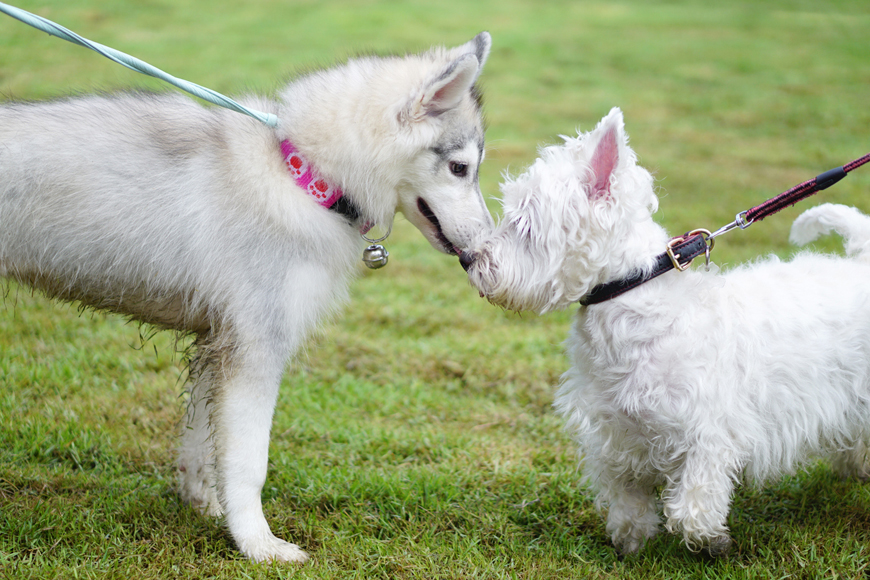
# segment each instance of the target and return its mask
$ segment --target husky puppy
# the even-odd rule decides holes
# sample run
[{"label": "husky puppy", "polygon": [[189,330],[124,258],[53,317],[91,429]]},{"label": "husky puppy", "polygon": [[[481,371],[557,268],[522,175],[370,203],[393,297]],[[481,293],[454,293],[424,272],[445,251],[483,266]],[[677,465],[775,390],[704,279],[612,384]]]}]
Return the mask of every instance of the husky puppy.
[{"label": "husky puppy", "polygon": [[648,276],[667,249],[669,236],[652,218],[658,204],[651,175],[639,165],[627,143],[621,112],[616,108],[591,132],[545,149],[526,174],[504,183],[504,217],[492,235],[460,256],[472,282],[490,301],[512,309],[544,311],[566,308],[581,300],[567,346],[573,367],[565,373],[555,404],[578,443],[586,482],[596,494],[597,507],[606,511],[606,529],[615,545],[625,553],[635,552],[659,531],[661,506],[668,531],[681,533],[687,545],[721,555],[732,545],[726,525],[733,489],[742,478],[759,483],[792,471],[813,456],[830,455],[838,472],[867,477],[866,444],[870,435],[870,218],[849,207],[825,205],[804,212],[792,226],[792,241],[803,244],[833,229],[845,237],[848,258],[802,252],[787,263],[772,257],[721,274],[714,271],[672,269],[606,301],[600,291],[641,274]]},{"label": "husky puppy", "polygon": [[38,103],[7,102],[0,107],[0,274],[62,300],[118,313],[158,327],[195,335],[195,353],[190,366],[190,399],[183,424],[178,466],[181,497],[209,515],[223,515],[239,550],[253,560],[305,561],[308,557],[298,546],[273,536],[263,515],[260,495],[266,476],[270,426],[283,371],[313,328],[344,301],[363,246],[360,232],[377,223],[386,229],[398,210],[440,251],[455,255],[493,225],[479,190],[478,169],[485,152],[480,97],[475,85],[491,46],[490,36],[483,32],[465,45],[402,57],[365,57],[303,76],[287,85],[275,100],[253,97],[239,99],[243,104],[278,116],[280,123],[274,129],[231,111],[203,107],[182,96],[137,94],[90,96]]}]

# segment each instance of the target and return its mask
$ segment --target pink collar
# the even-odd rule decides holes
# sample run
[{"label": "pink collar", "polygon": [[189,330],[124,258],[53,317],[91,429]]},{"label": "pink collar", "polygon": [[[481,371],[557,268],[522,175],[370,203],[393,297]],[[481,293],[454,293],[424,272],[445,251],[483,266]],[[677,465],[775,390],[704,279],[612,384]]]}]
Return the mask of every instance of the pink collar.
[{"label": "pink collar", "polygon": [[359,230],[361,234],[365,234],[371,229],[373,224],[366,222],[360,223],[361,214],[358,208],[349,197],[345,197],[341,188],[329,182],[319,174],[313,166],[289,140],[283,140],[281,144],[281,150],[288,170],[298,186],[314,198],[319,205],[343,215],[352,223],[359,223]]},{"label": "pink collar", "polygon": [[281,150],[285,160],[285,165],[297,184],[317,201],[322,207],[331,208],[344,195],[341,189],[322,178],[308,161],[289,140],[283,140],[281,144]]}]

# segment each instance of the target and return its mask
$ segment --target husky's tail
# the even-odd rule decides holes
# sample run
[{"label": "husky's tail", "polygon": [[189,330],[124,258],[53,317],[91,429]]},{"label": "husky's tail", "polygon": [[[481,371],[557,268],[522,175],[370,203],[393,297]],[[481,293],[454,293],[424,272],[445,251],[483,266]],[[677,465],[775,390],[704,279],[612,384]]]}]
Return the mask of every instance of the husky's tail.
[{"label": "husky's tail", "polygon": [[844,242],[847,255],[870,260],[870,217],[861,213],[856,208],[835,204],[824,204],[805,211],[796,219],[791,228],[790,241],[797,245],[804,245],[813,241],[819,237],[834,231],[844,238]]}]

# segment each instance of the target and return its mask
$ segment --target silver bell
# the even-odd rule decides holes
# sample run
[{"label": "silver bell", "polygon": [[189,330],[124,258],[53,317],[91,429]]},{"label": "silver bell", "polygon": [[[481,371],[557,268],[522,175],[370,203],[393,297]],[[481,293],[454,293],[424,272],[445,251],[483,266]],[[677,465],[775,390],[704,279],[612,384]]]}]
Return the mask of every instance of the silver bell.
[{"label": "silver bell", "polygon": [[388,251],[381,244],[371,244],[364,250],[362,260],[369,269],[377,269],[381,268],[387,264],[389,255]]}]

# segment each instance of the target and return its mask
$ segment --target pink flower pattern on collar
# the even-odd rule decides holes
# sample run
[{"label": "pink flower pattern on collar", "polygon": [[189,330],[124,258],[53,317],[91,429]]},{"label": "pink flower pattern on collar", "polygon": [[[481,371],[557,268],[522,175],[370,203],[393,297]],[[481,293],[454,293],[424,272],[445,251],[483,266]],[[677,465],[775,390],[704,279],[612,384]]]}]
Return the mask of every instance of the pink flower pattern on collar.
[{"label": "pink flower pattern on collar", "polygon": [[317,172],[310,163],[296,148],[289,140],[283,140],[281,144],[281,150],[284,157],[286,167],[298,185],[316,200],[322,207],[331,208],[344,194],[340,188],[330,183]]}]

